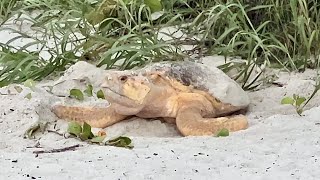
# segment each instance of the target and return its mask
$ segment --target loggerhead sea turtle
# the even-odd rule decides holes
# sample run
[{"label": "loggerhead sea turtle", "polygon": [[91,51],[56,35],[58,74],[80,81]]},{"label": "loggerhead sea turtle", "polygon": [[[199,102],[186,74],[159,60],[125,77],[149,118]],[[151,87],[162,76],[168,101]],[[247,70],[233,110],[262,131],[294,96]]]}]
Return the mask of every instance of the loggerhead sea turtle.
[{"label": "loggerhead sea turtle", "polygon": [[60,105],[53,106],[52,110],[59,118],[88,123],[93,127],[102,128],[106,127],[123,120],[130,116],[135,116],[143,118],[162,118],[167,122],[176,124],[177,128],[183,136],[191,136],[214,135],[222,129],[225,128],[232,132],[248,128],[248,121],[245,115],[234,113],[247,108],[250,102],[248,96],[244,90],[233,80],[216,67],[207,67],[206,65],[189,61],[177,61],[175,62],[161,62],[149,64],[143,68],[136,70],[115,71],[117,70],[108,71],[104,80],[100,86],[104,92],[106,100],[111,104],[107,107],[76,107]]}]

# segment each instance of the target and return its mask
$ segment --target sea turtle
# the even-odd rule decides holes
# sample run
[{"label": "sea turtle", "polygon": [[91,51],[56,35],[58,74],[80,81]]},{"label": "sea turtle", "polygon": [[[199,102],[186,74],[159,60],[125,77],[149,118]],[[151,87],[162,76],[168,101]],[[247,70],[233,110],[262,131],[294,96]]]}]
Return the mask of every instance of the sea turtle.
[{"label": "sea turtle", "polygon": [[248,128],[248,121],[245,115],[235,113],[246,109],[250,103],[248,95],[238,84],[219,69],[215,67],[209,67],[203,64],[189,61],[166,61],[149,64],[142,68],[134,70],[106,70],[106,76],[100,86],[104,93],[106,99],[110,104],[106,107],[79,107],[60,105],[53,106],[52,110],[59,118],[64,119],[81,122],[85,122],[93,127],[102,128],[106,127],[123,120],[130,116],[135,116],[143,118],[162,118],[167,122],[176,124],[177,128],[183,136],[210,136],[214,135],[224,128],[232,132]]}]

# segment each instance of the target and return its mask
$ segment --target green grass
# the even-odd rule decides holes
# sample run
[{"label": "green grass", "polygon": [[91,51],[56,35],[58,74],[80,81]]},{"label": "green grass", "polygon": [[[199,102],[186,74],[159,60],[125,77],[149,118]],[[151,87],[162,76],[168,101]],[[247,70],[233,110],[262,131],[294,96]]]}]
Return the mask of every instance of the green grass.
[{"label": "green grass", "polygon": [[[18,16],[20,21],[29,21],[33,23],[33,29],[44,34],[44,36],[35,36],[18,32],[22,36],[12,40],[27,37],[34,41],[19,49],[8,44],[0,44],[0,87],[13,83],[19,83],[29,79],[40,80],[48,76],[62,71],[79,60],[84,60],[106,68],[130,69],[136,66],[140,66],[151,61],[178,60],[188,57],[188,54],[180,49],[179,45],[191,43],[196,45],[196,49],[200,49],[203,55],[217,54],[226,56],[240,56],[248,61],[244,64],[235,66],[241,70],[236,79],[241,81],[244,89],[253,90],[257,86],[252,82],[248,81],[254,66],[264,65],[274,67],[279,67],[289,71],[303,71],[307,68],[318,68],[320,44],[319,34],[320,24],[320,7],[316,0],[290,0],[286,1],[276,0],[255,0],[251,1],[239,0],[224,1],[220,0],[162,0],[163,15],[154,21],[151,17],[152,12],[159,10],[159,4],[146,0],[84,0],[5,0],[0,2],[0,16],[3,22],[15,15],[27,14],[38,9],[41,13],[28,19]],[[190,37],[196,36],[201,38],[197,40],[174,39],[170,41],[157,40],[157,33],[160,28],[176,25]],[[35,45],[49,54],[48,60],[43,59],[36,50],[28,50]],[[48,44],[48,38],[53,39],[54,46]],[[0,31],[6,30],[2,24]]]},{"label": "green grass", "polygon": [[11,14],[11,12],[17,4],[17,0],[2,0],[0,3],[0,19],[2,20],[6,20]]}]

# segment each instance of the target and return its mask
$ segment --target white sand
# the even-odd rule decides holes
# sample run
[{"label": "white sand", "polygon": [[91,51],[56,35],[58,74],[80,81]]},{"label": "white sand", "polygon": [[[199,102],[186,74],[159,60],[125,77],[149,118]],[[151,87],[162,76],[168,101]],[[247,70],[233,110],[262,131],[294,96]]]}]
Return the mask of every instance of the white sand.
[{"label": "white sand", "polygon": [[[134,146],[132,150],[114,147],[90,145],[82,143],[75,139],[66,139],[53,133],[36,134],[36,139],[32,140],[24,139],[23,134],[28,127],[40,119],[52,122],[57,119],[49,110],[49,105],[60,100],[49,95],[45,90],[40,88],[33,92],[31,101],[23,97],[31,91],[26,88],[22,93],[7,95],[9,89],[14,93],[14,85],[0,89],[0,165],[0,179],[112,179],[229,179],[301,179],[305,180],[316,179],[320,178],[320,138],[319,134],[320,122],[320,99],[319,94],[310,102],[302,116],[298,116],[290,105],[280,105],[280,100],[286,95],[291,95],[295,93],[302,95],[309,95],[313,90],[315,71],[309,70],[303,73],[280,73],[277,82],[284,83],[283,87],[272,86],[258,91],[249,93],[252,102],[248,113],[250,126],[247,130],[231,133],[229,137],[222,138],[208,137],[180,137],[173,126],[157,121],[133,120],[120,123],[106,129],[109,136],[124,135],[130,136],[133,140]],[[72,151],[48,154],[40,154],[37,158],[32,152],[36,150],[45,150],[70,146],[76,144],[84,145]],[[59,120],[56,127],[61,132],[65,132],[67,123]],[[36,143],[40,143],[41,148],[32,148]],[[8,35],[0,34],[0,39]],[[48,127],[53,130],[53,124]]]}]

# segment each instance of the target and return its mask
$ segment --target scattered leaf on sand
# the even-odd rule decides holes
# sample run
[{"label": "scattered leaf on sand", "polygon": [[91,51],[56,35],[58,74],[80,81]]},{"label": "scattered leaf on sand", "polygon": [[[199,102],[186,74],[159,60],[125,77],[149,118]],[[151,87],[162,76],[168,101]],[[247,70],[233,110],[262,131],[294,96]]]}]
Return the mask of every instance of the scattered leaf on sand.
[{"label": "scattered leaf on sand", "polygon": [[281,104],[291,104],[291,106],[294,102],[294,98],[293,100],[291,97],[286,97],[281,100]]},{"label": "scattered leaf on sand", "polygon": [[86,93],[90,98],[93,94],[93,86],[92,85],[88,85],[86,89],[85,91],[84,89],[84,93]]},{"label": "scattered leaf on sand", "polygon": [[32,94],[30,93],[29,93],[24,97],[30,100],[32,98]]},{"label": "scattered leaf on sand", "polygon": [[217,137],[224,137],[229,136],[229,130],[225,128],[221,129],[217,135]]},{"label": "scattered leaf on sand", "polygon": [[68,124],[68,128],[67,132],[78,137],[82,131],[82,128],[80,124],[76,122],[71,122]]},{"label": "scattered leaf on sand", "polygon": [[80,133],[80,136],[81,140],[86,140],[90,139],[94,137],[93,133],[91,131],[91,126],[89,124],[85,123],[84,122],[82,129],[82,133]]},{"label": "scattered leaf on sand", "polygon": [[71,89],[70,92],[70,97],[76,98],[76,99],[80,100],[84,100],[84,96],[82,92],[78,89]]},{"label": "scattered leaf on sand", "polygon": [[102,90],[99,90],[97,93],[97,97],[101,99],[105,99],[105,98],[104,94]]},{"label": "scattered leaf on sand", "polygon": [[19,93],[20,93],[24,90],[19,86],[14,86],[15,90]]},{"label": "scattered leaf on sand", "polygon": [[307,101],[306,100],[306,98],[304,97],[298,97],[296,100],[296,104],[297,106],[301,106],[303,102]]},{"label": "scattered leaf on sand", "polygon": [[118,136],[120,137],[117,137],[113,139],[108,140],[105,144],[106,145],[108,145],[118,147],[122,147],[131,149],[134,147],[131,144],[132,140],[130,138],[122,136]]}]

